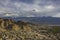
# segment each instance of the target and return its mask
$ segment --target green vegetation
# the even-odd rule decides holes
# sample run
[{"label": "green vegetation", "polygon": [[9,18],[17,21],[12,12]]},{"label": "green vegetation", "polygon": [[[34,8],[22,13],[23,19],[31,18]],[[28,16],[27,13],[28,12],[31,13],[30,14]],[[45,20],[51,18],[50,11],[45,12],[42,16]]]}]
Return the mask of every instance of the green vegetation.
[{"label": "green vegetation", "polygon": [[60,27],[56,26],[58,27],[53,27],[52,31],[55,33],[60,33]]}]

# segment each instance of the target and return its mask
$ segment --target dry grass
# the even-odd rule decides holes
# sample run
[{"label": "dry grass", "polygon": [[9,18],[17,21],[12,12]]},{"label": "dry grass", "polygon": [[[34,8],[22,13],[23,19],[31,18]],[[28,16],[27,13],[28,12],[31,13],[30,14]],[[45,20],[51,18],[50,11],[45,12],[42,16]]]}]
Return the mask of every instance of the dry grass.
[{"label": "dry grass", "polygon": [[[0,40],[60,40],[60,33],[55,33],[55,35],[52,31],[52,27],[48,27],[47,25],[40,25],[42,26],[38,25],[35,25],[27,23],[20,21],[16,23],[16,22],[9,19],[7,19],[6,24],[7,26],[4,26],[4,23],[2,23],[2,27],[0,23]],[[4,22],[2,21],[6,19],[4,19],[0,21]],[[54,31],[56,29],[55,27]],[[7,25],[7,24],[8,24],[9,25]]]}]

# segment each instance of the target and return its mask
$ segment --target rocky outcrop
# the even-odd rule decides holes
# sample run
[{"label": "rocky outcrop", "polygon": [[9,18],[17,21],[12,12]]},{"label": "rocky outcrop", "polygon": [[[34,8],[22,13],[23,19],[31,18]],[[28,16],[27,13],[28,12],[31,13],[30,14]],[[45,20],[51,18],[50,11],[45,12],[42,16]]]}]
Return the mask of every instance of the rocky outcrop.
[{"label": "rocky outcrop", "polygon": [[14,23],[14,21],[10,19],[4,19],[0,18],[0,27],[4,28]]},{"label": "rocky outcrop", "polygon": [[0,18],[0,27],[5,29],[8,30],[16,30],[17,31],[21,29],[25,30],[29,30],[30,28],[28,24],[26,22],[20,21],[15,22],[14,20],[10,19],[4,19]]}]

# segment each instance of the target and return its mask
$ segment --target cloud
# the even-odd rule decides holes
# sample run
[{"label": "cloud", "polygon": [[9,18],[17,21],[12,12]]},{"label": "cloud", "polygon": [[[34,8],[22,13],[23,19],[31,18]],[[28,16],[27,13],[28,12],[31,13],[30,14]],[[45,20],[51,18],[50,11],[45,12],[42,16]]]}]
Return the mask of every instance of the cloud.
[{"label": "cloud", "polygon": [[27,15],[29,16],[25,16],[28,17],[36,17],[33,15]]},{"label": "cloud", "polygon": [[60,17],[60,13],[57,14],[52,17]]},{"label": "cloud", "polygon": [[[51,16],[58,15],[59,12],[60,14],[60,0],[0,0],[0,14],[9,13],[13,13],[12,14],[13,15],[17,14],[22,17],[28,17],[26,16],[32,17],[36,17],[45,16]],[[10,14],[8,14],[10,15],[12,15]],[[3,16],[4,16],[4,15],[3,14]],[[6,16],[7,16],[7,15],[6,14]],[[29,16],[29,15],[30,15],[31,16]]]},{"label": "cloud", "polygon": [[49,5],[44,7],[48,10],[53,10],[55,7],[53,5]]},{"label": "cloud", "polygon": [[16,16],[16,17],[20,15],[16,14],[6,14],[3,16]]},{"label": "cloud", "polygon": [[31,4],[35,1],[33,0],[20,0],[21,2]]}]

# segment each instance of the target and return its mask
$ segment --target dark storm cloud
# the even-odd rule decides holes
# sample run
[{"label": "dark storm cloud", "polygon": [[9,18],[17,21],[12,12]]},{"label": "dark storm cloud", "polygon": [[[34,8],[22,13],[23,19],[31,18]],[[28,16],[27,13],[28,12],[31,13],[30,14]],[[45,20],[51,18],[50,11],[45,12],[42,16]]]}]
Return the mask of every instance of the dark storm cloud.
[{"label": "dark storm cloud", "polygon": [[[0,14],[5,13],[11,13],[11,15],[15,15],[16,14],[17,16],[21,16],[24,17],[22,16],[29,17],[33,17],[46,16],[56,16],[54,15],[58,16],[59,15],[56,15],[60,13],[60,0],[0,0]],[[4,15],[7,16],[11,16],[9,15]],[[33,12],[33,10],[34,10],[34,11]]]},{"label": "dark storm cloud", "polygon": [[30,4],[34,2],[34,0],[21,0],[19,1],[25,3]]},{"label": "dark storm cloud", "polygon": [[9,0],[12,2],[21,2],[25,3],[30,4],[34,3],[34,0]]}]

